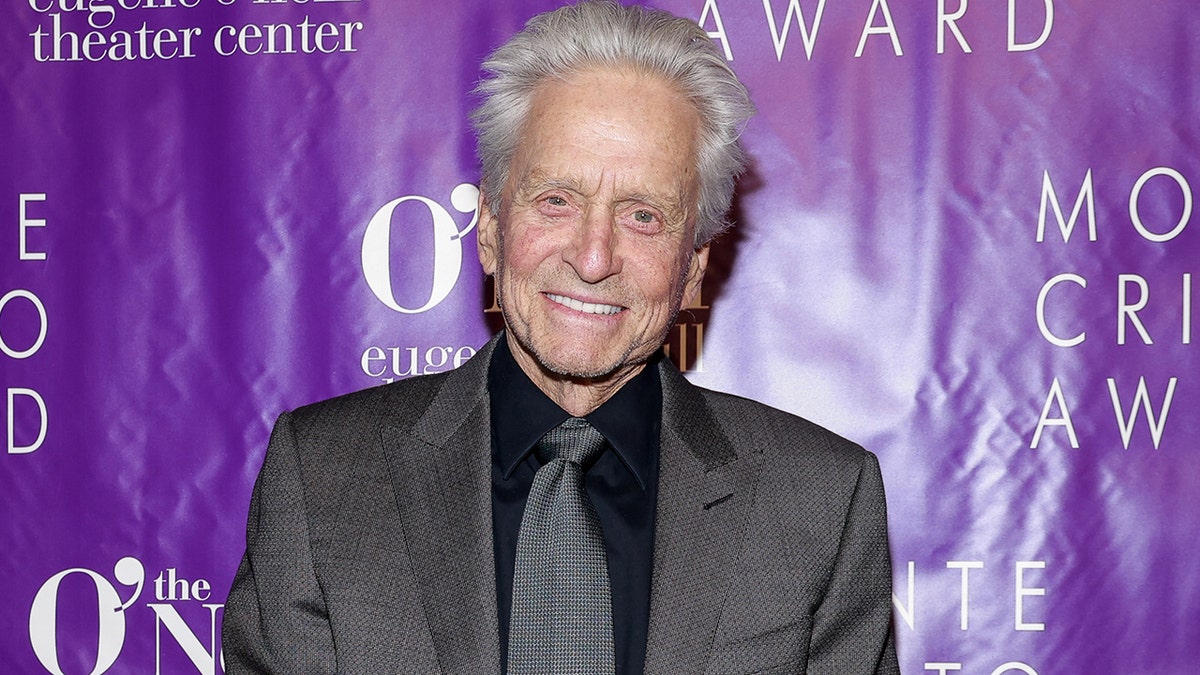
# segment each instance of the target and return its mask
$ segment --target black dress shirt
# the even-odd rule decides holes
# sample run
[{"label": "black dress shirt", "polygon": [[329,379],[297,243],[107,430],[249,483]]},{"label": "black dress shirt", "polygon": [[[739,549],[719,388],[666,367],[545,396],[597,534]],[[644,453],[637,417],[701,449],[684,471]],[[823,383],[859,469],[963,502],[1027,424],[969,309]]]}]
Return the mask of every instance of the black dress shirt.
[{"label": "black dress shirt", "polygon": [[[605,540],[611,585],[616,673],[635,675],[643,673],[648,625],[658,467],[662,391],[655,359],[586,419],[609,440],[609,447],[585,475],[585,487],[599,517]],[[517,539],[527,497],[540,464],[532,450],[543,435],[570,416],[533,384],[514,360],[504,336],[494,350],[488,374],[492,435],[492,504],[501,661],[506,671],[509,621]]]}]

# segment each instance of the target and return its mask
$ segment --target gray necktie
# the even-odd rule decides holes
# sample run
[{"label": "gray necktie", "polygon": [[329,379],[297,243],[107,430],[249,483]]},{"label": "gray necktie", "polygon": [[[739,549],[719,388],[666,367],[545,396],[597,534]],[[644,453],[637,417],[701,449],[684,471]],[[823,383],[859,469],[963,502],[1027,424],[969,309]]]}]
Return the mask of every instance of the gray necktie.
[{"label": "gray necktie", "polygon": [[508,651],[508,671],[511,675],[558,674],[598,675],[615,672],[610,586],[603,535],[597,514],[584,489],[584,472],[606,448],[605,438],[582,418],[571,418],[544,436],[535,449],[542,465],[535,475],[519,530],[514,576]]}]

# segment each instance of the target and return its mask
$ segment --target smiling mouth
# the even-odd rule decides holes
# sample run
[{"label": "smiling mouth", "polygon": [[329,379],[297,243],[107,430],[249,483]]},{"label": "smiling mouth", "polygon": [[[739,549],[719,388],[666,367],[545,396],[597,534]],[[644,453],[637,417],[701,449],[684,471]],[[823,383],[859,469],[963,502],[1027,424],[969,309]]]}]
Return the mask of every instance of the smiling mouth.
[{"label": "smiling mouth", "polygon": [[613,315],[623,310],[623,306],[584,302],[565,296],[549,293],[543,294],[553,302],[582,313],[602,315]]}]

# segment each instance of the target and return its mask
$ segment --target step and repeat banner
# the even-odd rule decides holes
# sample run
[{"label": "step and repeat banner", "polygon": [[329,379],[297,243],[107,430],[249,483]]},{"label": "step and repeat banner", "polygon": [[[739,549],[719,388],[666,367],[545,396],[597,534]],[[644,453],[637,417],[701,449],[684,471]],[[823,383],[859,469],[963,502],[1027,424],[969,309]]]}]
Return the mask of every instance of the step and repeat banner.
[{"label": "step and repeat banner", "polygon": [[[698,21],[749,87],[760,110],[743,135],[754,161],[735,202],[736,230],[719,240],[701,296],[672,333],[668,349],[694,382],[761,400],[837,430],[878,454],[887,483],[894,568],[895,627],[904,673],[1184,675],[1200,665],[1200,384],[1194,319],[1200,294],[1200,226],[1193,212],[1200,183],[1200,12],[1192,0],[663,0],[654,4]],[[0,205],[0,371],[6,443],[0,461],[0,658],[7,673],[223,673],[219,628],[224,599],[242,551],[248,500],[274,418],[282,411],[332,395],[461,365],[496,331],[500,318],[474,255],[478,167],[467,119],[482,57],[552,1],[448,2],[441,0],[15,0],[0,31]]]}]

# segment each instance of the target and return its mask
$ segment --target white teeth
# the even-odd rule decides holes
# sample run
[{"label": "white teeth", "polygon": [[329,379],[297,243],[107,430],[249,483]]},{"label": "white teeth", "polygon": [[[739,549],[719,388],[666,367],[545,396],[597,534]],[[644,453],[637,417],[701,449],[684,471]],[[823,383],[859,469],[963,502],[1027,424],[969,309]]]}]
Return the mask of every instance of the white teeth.
[{"label": "white teeth", "polygon": [[611,315],[617,313],[623,309],[619,306],[584,302],[565,296],[547,293],[546,297],[557,303],[580,312],[591,314]]}]

